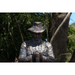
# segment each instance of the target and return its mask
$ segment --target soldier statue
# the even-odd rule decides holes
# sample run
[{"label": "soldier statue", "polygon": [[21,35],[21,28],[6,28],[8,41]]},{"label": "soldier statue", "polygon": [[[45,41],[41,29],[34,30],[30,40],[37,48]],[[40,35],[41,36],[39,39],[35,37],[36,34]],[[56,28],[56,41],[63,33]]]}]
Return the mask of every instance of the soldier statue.
[{"label": "soldier statue", "polygon": [[54,54],[53,53],[53,49],[51,43],[43,41],[41,38],[42,34],[45,30],[45,24],[43,27],[41,22],[34,22],[34,24],[31,28],[27,29],[31,32],[32,32],[33,36],[32,40],[27,41],[23,42],[20,49],[19,60],[17,61],[22,62],[54,62],[55,60]]}]

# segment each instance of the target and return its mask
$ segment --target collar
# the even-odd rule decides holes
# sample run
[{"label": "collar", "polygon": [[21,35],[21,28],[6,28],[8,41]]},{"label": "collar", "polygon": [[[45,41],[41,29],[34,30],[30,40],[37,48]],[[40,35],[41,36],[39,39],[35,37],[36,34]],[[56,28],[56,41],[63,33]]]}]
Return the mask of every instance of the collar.
[{"label": "collar", "polygon": [[42,43],[42,39],[36,40],[33,38],[32,41],[34,44],[41,44]]}]

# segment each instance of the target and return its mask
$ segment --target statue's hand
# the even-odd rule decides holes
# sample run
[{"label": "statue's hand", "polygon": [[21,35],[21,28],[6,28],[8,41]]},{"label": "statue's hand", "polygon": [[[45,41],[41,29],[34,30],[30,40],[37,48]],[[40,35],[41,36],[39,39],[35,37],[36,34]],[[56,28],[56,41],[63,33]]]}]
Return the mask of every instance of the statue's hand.
[{"label": "statue's hand", "polygon": [[51,57],[42,56],[42,62],[54,62],[56,60]]},{"label": "statue's hand", "polygon": [[41,51],[40,50],[36,50],[32,53],[34,54],[41,53]]},{"label": "statue's hand", "polygon": [[42,57],[42,53],[36,50],[33,52],[32,60],[33,58],[33,62],[40,62]]},{"label": "statue's hand", "polygon": [[26,57],[25,56],[24,61],[28,62],[32,62],[32,55]]}]

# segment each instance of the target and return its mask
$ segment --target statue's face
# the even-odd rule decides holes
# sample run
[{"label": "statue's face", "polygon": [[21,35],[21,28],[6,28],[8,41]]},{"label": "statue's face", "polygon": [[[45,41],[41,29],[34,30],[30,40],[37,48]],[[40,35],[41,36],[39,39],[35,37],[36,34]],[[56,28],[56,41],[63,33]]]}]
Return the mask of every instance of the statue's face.
[{"label": "statue's face", "polygon": [[39,40],[41,38],[42,34],[43,33],[33,33],[33,37],[35,40]]}]

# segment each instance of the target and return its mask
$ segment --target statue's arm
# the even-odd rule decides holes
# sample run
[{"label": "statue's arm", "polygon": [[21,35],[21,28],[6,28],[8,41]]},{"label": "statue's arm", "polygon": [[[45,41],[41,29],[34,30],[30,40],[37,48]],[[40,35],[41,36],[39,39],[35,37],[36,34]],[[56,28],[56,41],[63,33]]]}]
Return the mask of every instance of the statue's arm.
[{"label": "statue's arm", "polygon": [[47,47],[48,47],[47,55],[49,56],[42,56],[42,60],[46,62],[54,62],[55,61],[55,57],[53,52],[53,48],[51,44],[49,42]]},{"label": "statue's arm", "polygon": [[19,57],[18,61],[21,62],[28,62],[32,61],[32,55],[28,56],[27,57],[26,50],[26,44],[27,43],[23,42],[20,49]]},{"label": "statue's arm", "polygon": [[32,55],[25,57],[19,57],[19,62],[32,62]]}]

